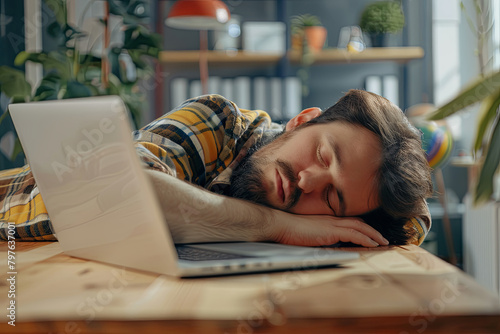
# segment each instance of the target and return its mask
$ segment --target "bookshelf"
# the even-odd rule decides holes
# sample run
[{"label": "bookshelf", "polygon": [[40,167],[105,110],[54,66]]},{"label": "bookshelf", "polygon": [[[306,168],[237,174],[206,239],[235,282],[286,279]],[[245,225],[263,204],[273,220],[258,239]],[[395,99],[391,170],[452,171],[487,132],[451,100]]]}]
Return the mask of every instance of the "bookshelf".
[{"label": "bookshelf", "polygon": [[[362,52],[358,53],[351,53],[341,49],[325,49],[314,55],[313,65],[364,63],[390,61],[400,63],[405,63],[415,59],[423,58],[424,54],[424,50],[420,47],[386,47],[382,48],[368,48]],[[280,60],[283,56],[282,55],[240,51],[234,52],[208,51],[207,55],[209,66],[264,66],[277,65]],[[162,51],[159,58],[162,65],[169,67],[177,66],[188,67],[197,66],[199,59],[199,51],[194,50],[192,51]],[[301,53],[294,51],[289,51],[286,56],[291,64],[298,65],[300,64]]]}]

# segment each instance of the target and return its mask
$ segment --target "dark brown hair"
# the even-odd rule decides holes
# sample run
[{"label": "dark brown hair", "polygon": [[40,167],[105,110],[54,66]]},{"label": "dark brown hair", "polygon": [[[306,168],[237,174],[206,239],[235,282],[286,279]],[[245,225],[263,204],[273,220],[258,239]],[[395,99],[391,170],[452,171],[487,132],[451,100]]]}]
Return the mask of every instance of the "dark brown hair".
[{"label": "dark brown hair", "polygon": [[[382,159],[378,174],[378,192],[380,204],[380,208],[362,217],[369,224],[380,231],[392,243],[404,243],[412,236],[412,231],[408,231],[404,226],[407,219],[421,214],[422,202],[432,195],[433,189],[431,178],[431,171],[421,144],[420,132],[411,125],[400,108],[381,96],[361,90],[350,90],[334,105],[315,118],[304,124],[302,126],[339,121],[362,126],[375,133],[382,143]],[[385,223],[381,224],[381,218]]]}]

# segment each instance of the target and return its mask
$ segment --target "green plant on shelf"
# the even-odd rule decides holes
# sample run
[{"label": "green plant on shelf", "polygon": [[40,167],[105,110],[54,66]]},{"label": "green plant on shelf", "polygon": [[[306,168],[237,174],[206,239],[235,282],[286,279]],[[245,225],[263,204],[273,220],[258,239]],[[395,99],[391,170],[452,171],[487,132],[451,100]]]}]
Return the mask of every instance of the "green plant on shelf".
[{"label": "green plant on shelf", "polygon": [[386,33],[397,33],[403,29],[405,21],[404,15],[401,9],[401,4],[397,1],[382,1],[380,2],[375,2],[368,5],[364,10],[361,16],[360,25],[361,29],[366,32],[375,34]]},{"label": "green plant on shelf", "polygon": [[405,22],[405,18],[399,1],[381,1],[372,3],[366,6],[362,13],[359,24],[362,31],[368,34],[372,41],[372,46],[383,46],[385,42],[384,41],[386,35],[392,33],[397,33],[403,29]]},{"label": "green plant on shelf", "polygon": [[318,26],[322,26],[321,20],[316,16],[314,15],[308,14],[305,14],[301,15],[297,15],[292,17],[291,20],[291,34],[296,33],[303,30],[305,27]]},{"label": "green plant on shelf", "polygon": [[[297,71],[297,75],[300,79],[302,84],[302,95],[306,97],[309,93],[308,81],[309,79],[309,67],[314,61],[314,52],[323,47],[326,36],[326,29],[322,26],[322,22],[316,15],[309,14],[292,16],[290,20],[291,44],[291,49],[300,54],[300,60],[301,68]],[[318,43],[322,45],[316,45],[318,37],[314,37],[313,34],[318,34],[318,31],[312,32],[315,29],[320,29],[325,31],[322,33],[323,42]]]},{"label": "green plant on shelf", "polygon": [[304,65],[310,65],[313,61],[312,53],[309,46],[306,33],[306,29],[313,27],[322,27],[321,20],[317,16],[310,14],[305,14],[301,15],[292,16],[290,20],[291,44],[292,50],[298,50],[301,54],[301,63]]}]

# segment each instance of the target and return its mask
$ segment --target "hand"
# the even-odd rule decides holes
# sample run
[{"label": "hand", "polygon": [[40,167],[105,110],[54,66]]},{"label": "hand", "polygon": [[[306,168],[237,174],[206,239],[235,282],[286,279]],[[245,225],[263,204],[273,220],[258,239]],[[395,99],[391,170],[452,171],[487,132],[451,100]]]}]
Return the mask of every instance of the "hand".
[{"label": "hand", "polygon": [[268,232],[273,241],[286,244],[305,246],[314,246],[331,245],[340,242],[350,242],[367,247],[376,247],[380,245],[388,245],[388,241],[376,230],[362,221],[360,218],[352,217],[337,217],[322,215],[296,215],[276,210],[274,223],[269,228]]}]

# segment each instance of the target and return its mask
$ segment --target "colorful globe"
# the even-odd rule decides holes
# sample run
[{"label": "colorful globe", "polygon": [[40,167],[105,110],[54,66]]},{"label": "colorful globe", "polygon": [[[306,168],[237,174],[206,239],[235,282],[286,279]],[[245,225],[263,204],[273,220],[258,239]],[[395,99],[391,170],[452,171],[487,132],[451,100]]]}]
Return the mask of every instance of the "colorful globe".
[{"label": "colorful globe", "polygon": [[440,126],[433,122],[419,122],[415,125],[422,133],[422,146],[426,154],[427,160],[431,168],[441,168],[447,161],[451,154],[453,146],[453,140],[451,132],[447,126]]}]

